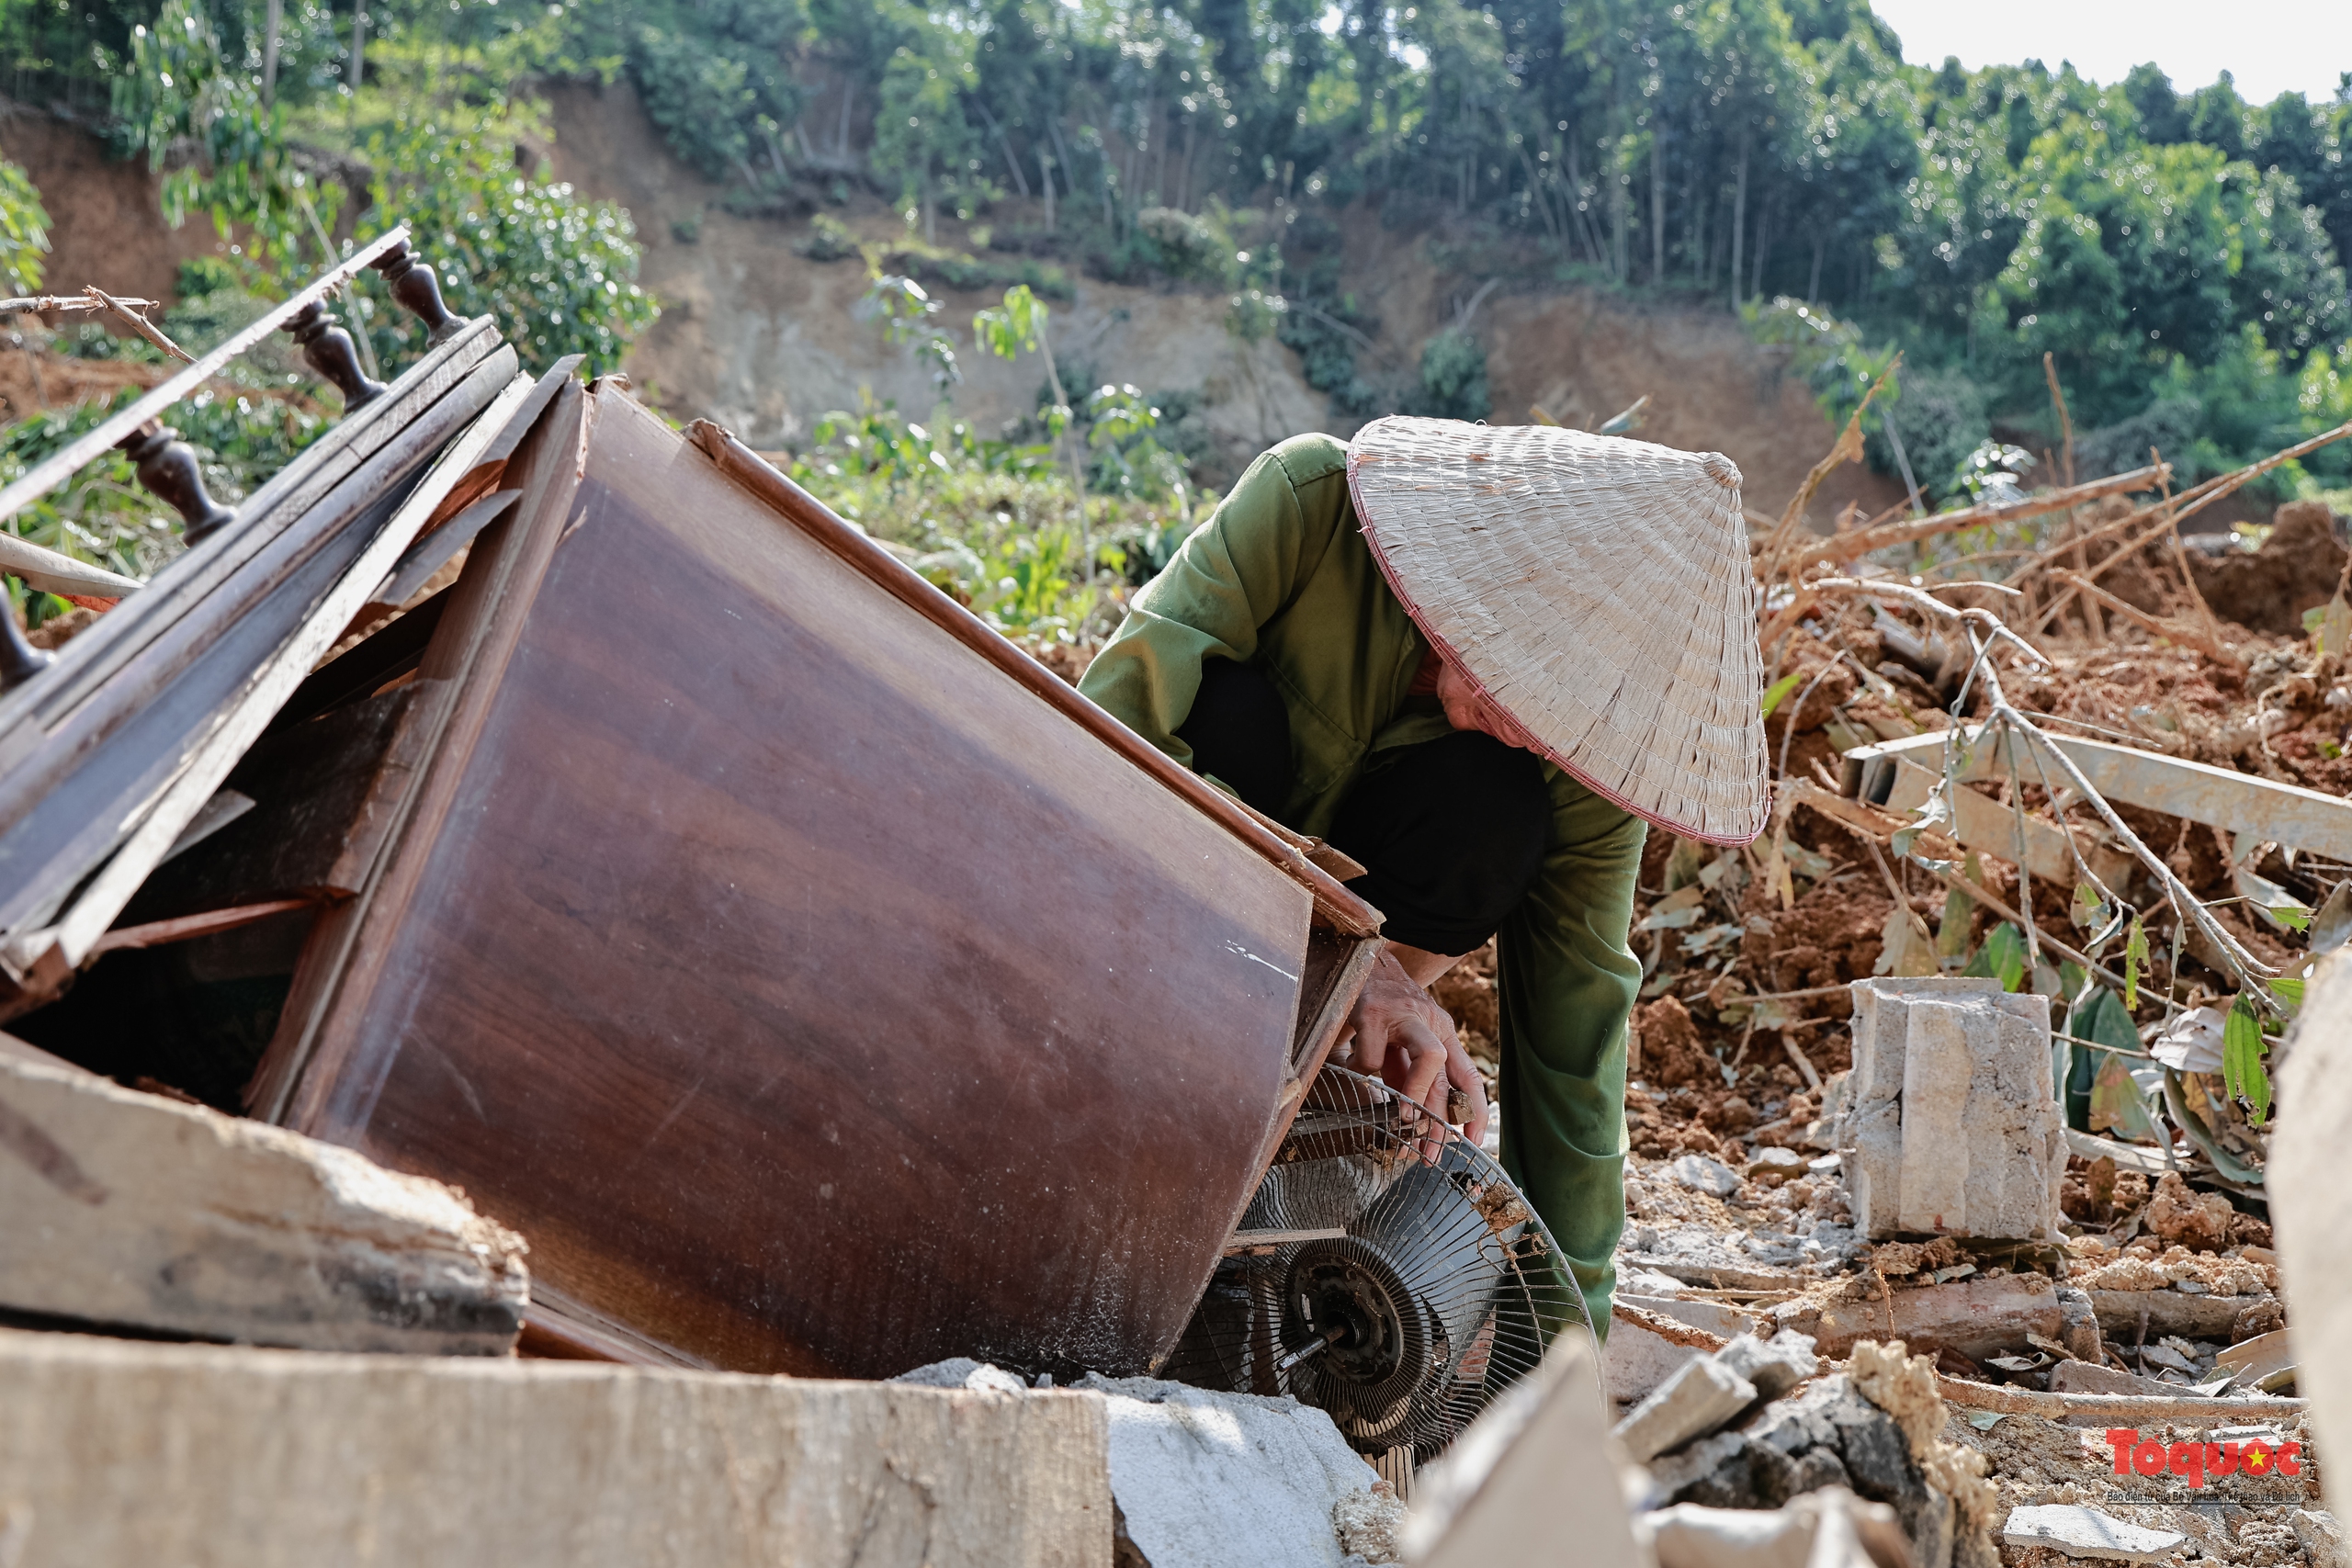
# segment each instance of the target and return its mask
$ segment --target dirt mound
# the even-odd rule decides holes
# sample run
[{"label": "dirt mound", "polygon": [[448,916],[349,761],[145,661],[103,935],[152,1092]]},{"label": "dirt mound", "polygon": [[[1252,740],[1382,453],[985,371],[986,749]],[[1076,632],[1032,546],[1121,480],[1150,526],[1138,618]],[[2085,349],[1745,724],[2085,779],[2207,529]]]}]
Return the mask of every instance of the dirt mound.
[{"label": "dirt mound", "polygon": [[2324,502],[2305,500],[2277,508],[2270,532],[2258,549],[2250,553],[2235,551],[2218,556],[2192,553],[2188,558],[2199,590],[2217,616],[2256,632],[2290,637],[2301,636],[2303,613],[2327,604],[2346,566],[2346,549],[2338,542],[2336,520]]},{"label": "dirt mound", "polygon": [[197,219],[175,230],[164,221],[158,201],[160,177],[141,161],[112,161],[91,130],[48,112],[0,98],[0,153],[26,167],[51,220],[50,254],[44,260],[44,289],[68,295],[93,284],[119,296],[172,300],[179,263],[200,255],[227,254],[209,219]]}]

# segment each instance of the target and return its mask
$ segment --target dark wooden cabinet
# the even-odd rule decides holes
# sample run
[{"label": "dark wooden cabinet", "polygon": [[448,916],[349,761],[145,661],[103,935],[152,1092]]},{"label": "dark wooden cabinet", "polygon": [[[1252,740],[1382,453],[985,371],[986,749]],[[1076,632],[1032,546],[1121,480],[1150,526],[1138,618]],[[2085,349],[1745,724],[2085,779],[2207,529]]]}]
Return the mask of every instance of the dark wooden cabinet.
[{"label": "dark wooden cabinet", "polygon": [[987,630],[712,429],[684,438],[622,393],[567,386],[506,471],[521,501],[479,538],[423,659],[385,844],[363,891],[320,919],[255,1090],[257,1113],[449,1182],[530,1239],[537,1342],[577,1351],[745,1370],[882,1377],[956,1353],[1019,1365],[1143,1372],[1171,1348],[1368,963],[1377,917],[1282,841],[1068,692],[991,652]]}]

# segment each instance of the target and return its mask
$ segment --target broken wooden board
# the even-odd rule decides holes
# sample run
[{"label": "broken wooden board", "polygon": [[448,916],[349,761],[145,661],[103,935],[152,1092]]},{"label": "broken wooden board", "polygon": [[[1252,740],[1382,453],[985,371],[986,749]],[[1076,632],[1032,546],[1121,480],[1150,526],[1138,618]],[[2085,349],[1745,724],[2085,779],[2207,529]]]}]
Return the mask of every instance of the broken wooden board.
[{"label": "broken wooden board", "polygon": [[[1174,1345],[1361,978],[1377,914],[1187,773],[1197,798],[1125,754],[1108,717],[764,467],[746,473],[723,440],[692,446],[616,389],[560,394],[501,479],[523,499],[478,537],[421,662],[416,780],[368,888],[319,920],[255,1091],[259,1113],[462,1187],[532,1238],[536,1329],[580,1352],[741,1370],[885,1376],[959,1354],[1024,1367],[1147,1371]],[[1354,927],[1309,935],[1324,909]]]},{"label": "broken wooden board", "polygon": [[158,1334],[303,1348],[443,1355],[503,1355],[513,1348],[529,1298],[523,1242],[440,1183],[384,1170],[349,1149],[115,1085],[0,1036],[0,1308]]},{"label": "broken wooden board", "polygon": [[449,1361],[148,1343],[0,1330],[0,1550],[12,1568],[90,1568],[102,1564],[236,1564],[238,1568],[317,1568],[325,1564],[431,1564],[437,1568],[1103,1568],[1114,1560],[1104,1397],[1082,1392],[989,1393],[876,1382],[818,1382],[514,1359]]},{"label": "broken wooden board", "polygon": [[[2108,801],[2144,807],[2341,861],[2352,861],[2352,803],[2312,790],[2122,745],[2069,736],[2055,736],[2055,744]],[[1858,749],[1845,755],[1843,783],[1847,795],[1872,804],[1894,805],[1898,792],[1925,800],[1925,789],[1904,774],[1926,773],[1929,786],[1941,771],[1946,735],[1938,733]],[[2016,754],[2033,748],[2012,735],[2000,743],[1974,744],[1982,729],[1970,729],[1958,738],[1964,750],[1958,777],[1963,782],[1983,782],[2015,776],[2030,783],[2064,786],[2064,773],[2049,757]]]},{"label": "broken wooden board", "polygon": [[1809,1335],[1823,1356],[1842,1359],[1861,1339],[1903,1340],[1916,1352],[1949,1348],[1977,1358],[2014,1349],[2027,1343],[2030,1333],[2055,1339],[2064,1325],[2064,1314],[2054,1282],[2042,1274],[2022,1273],[1967,1279],[1948,1283],[1894,1290],[1880,1300],[1823,1300],[1804,1297],[1773,1309],[1778,1329]]}]

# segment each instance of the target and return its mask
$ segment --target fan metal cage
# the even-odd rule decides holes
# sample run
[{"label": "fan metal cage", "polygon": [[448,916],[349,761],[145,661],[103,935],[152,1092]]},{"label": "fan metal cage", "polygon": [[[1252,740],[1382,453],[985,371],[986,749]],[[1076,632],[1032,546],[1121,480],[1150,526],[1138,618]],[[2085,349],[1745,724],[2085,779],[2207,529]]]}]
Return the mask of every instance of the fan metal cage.
[{"label": "fan metal cage", "polygon": [[1535,1369],[1553,1337],[1567,1331],[1593,1337],[1583,1299],[1554,1239],[1494,1159],[1374,1078],[1328,1066],[1318,1075],[1162,1376],[1221,1391],[1294,1397],[1327,1411],[1347,1440],[1400,1483],[1446,1448],[1501,1391]]}]

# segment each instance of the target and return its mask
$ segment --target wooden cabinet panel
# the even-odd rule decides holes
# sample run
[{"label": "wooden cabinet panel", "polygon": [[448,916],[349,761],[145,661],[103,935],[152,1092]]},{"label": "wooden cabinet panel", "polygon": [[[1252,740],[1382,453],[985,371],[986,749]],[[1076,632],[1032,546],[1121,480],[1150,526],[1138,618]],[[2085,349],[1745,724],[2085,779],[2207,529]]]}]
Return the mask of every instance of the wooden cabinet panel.
[{"label": "wooden cabinet panel", "polygon": [[281,1038],[285,1119],[397,1167],[447,1179],[530,1239],[536,1298],[587,1337],[724,1368],[885,1376],[948,1354],[1141,1372],[1172,1346],[1295,1102],[1294,1039],[1329,1013],[1330,953],[1301,1008],[1313,898],[1308,885],[996,663],[623,396],[606,391],[560,404],[527,453],[525,502],[483,536],[424,662],[458,705],[377,884],[296,990],[322,1000],[313,1039]]}]

